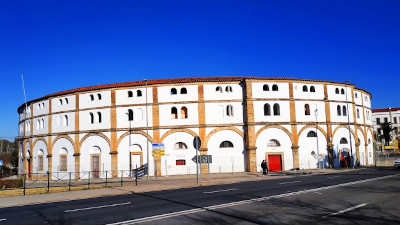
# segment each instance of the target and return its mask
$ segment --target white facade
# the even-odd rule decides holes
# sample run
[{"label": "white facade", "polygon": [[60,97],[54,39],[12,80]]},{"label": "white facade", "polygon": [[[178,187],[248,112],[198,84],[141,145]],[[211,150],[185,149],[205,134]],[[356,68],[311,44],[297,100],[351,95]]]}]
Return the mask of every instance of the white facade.
[{"label": "white facade", "polygon": [[397,139],[400,135],[400,108],[385,108],[383,109],[373,109],[372,112],[373,128],[375,136],[377,140],[377,147],[380,151],[384,149],[384,140],[380,140],[379,136],[383,135],[383,131],[381,129],[381,124],[384,123],[391,123],[394,129],[391,134],[392,138],[390,145],[393,145],[392,139]]},{"label": "white facade", "polygon": [[[272,160],[269,165],[277,170],[310,169],[319,167],[315,155],[320,155],[324,167],[336,167],[340,165],[339,156],[344,149],[352,149],[355,163],[362,165],[372,165],[372,126],[370,102],[371,97],[369,93],[350,84],[296,79],[230,77],[159,80],[89,87],[66,91],[28,102],[26,112],[23,104],[19,109],[19,133],[21,137],[20,172],[39,173],[48,171],[57,174],[58,179],[67,179],[67,173],[82,173],[82,177],[89,176],[88,171],[93,171],[92,176],[104,177],[106,171],[116,171],[120,174],[143,165],[148,165],[150,175],[154,176],[157,168],[157,175],[196,174],[196,165],[192,160],[196,152],[193,146],[193,138],[198,135],[202,140],[200,154],[211,155],[213,161],[209,168],[202,166],[203,170],[213,173],[228,172],[259,171],[262,159]],[[166,156],[152,157],[152,143],[164,143]],[[349,140],[351,135],[351,144],[340,143],[343,138]],[[348,128],[349,121],[351,129],[350,135]]]}]

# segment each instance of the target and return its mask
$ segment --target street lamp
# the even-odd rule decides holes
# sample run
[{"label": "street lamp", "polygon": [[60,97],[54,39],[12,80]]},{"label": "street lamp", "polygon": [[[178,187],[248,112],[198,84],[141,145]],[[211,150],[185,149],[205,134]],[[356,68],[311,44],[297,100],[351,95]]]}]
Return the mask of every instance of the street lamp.
[{"label": "street lamp", "polygon": [[[395,141],[395,137],[396,136],[392,135],[392,129],[390,132],[390,135],[392,139],[394,154],[394,160],[396,160],[396,150]],[[389,112],[390,124],[392,124],[392,118],[391,111],[391,107],[387,108],[389,109]]]},{"label": "street lamp", "polygon": [[129,113],[129,111],[125,113],[128,117],[129,125],[129,139],[128,146],[129,144],[128,148],[129,162],[129,174],[131,177],[132,165],[132,158],[130,150],[131,148],[131,119]]},{"label": "street lamp", "polygon": [[[148,135],[148,104],[148,99],[147,81],[148,83],[147,79],[143,79],[144,82],[145,80],[145,91],[146,95],[145,96],[146,102],[145,107],[146,105],[146,135],[147,133],[146,142],[147,158],[147,180],[149,180],[149,153],[148,140],[149,142]],[[158,166],[156,165],[155,165],[156,167]]]},{"label": "street lamp", "polygon": [[316,103],[315,106],[315,119],[316,125],[315,129],[316,135],[317,153],[317,158],[318,162],[317,160],[318,164],[316,165],[318,165],[318,169],[320,169],[320,165],[319,150],[318,134],[318,125],[317,121],[318,111]]},{"label": "street lamp", "polygon": [[354,163],[352,148],[351,130],[350,125],[350,121],[349,112],[350,112],[348,104],[347,89],[347,84],[349,84],[350,80],[349,81],[345,81],[345,91],[346,99],[347,111],[348,127],[349,132],[350,146],[350,153],[351,165],[354,170]]}]

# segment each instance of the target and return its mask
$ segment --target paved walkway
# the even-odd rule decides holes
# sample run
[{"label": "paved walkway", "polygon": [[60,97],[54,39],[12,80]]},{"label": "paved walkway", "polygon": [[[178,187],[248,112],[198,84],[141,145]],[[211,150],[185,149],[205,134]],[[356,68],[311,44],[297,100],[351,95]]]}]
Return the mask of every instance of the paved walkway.
[{"label": "paved walkway", "polygon": [[[233,183],[271,179],[278,179],[287,178],[298,175],[307,175],[333,173],[354,171],[351,169],[317,169],[313,170],[286,171],[278,172],[272,172],[268,175],[264,176],[260,173],[235,173],[211,174],[209,179],[208,175],[202,175],[202,181],[197,185],[196,175],[185,175],[162,177],[156,178],[151,176],[149,180],[145,178],[138,181],[138,186],[131,184],[125,184],[125,186],[119,186],[87,190],[66,192],[44,194],[8,197],[0,198],[0,208],[15,206],[37,204],[51,202],[68,201],[72,200],[92,198],[106,196],[120,195],[124,194],[154,191],[202,186]],[[361,170],[364,168],[359,168],[355,170]]]}]

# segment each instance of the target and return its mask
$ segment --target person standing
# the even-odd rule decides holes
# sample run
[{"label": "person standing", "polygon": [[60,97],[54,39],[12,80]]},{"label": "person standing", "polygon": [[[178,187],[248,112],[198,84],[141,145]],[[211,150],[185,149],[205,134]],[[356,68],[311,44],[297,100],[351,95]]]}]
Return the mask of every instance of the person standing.
[{"label": "person standing", "polygon": [[263,175],[266,175],[267,174],[268,166],[266,160],[263,160],[261,164],[262,172],[263,170]]}]

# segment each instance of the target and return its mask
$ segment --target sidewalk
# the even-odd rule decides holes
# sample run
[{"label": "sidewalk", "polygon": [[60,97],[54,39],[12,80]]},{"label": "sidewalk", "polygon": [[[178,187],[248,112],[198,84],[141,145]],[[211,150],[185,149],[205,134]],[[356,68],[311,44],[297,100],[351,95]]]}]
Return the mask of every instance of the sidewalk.
[{"label": "sidewalk", "polygon": [[[0,208],[16,206],[38,204],[52,202],[67,201],[99,197],[119,195],[144,192],[156,191],[203,186],[222,184],[237,183],[249,181],[289,178],[298,175],[303,175],[324,174],[348,172],[353,171],[352,169],[314,169],[310,170],[284,171],[274,172],[270,172],[268,176],[264,176],[260,173],[249,173],[245,172],[241,173],[234,173],[210,174],[210,181],[207,174],[203,174],[201,183],[197,184],[196,175],[181,175],[162,177],[157,178],[151,176],[149,180],[145,178],[138,180],[138,187],[133,184],[125,184],[125,186],[117,186],[105,188],[65,192],[44,194],[8,197],[0,198]],[[356,170],[364,169],[362,168],[357,168]]]}]

